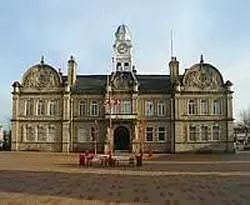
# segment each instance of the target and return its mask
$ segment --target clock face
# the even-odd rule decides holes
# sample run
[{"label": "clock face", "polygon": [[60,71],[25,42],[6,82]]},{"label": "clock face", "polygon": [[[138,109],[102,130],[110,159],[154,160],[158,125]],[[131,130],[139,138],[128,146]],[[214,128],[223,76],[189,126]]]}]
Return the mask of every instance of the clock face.
[{"label": "clock face", "polygon": [[128,50],[128,46],[125,44],[120,44],[117,49],[120,54],[123,54],[127,52]]}]

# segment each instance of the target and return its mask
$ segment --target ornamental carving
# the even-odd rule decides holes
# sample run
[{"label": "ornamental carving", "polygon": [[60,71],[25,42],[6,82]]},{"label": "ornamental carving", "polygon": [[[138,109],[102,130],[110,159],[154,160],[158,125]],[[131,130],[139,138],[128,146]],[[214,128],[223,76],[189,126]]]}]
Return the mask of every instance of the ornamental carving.
[{"label": "ornamental carving", "polygon": [[221,77],[219,73],[215,70],[209,67],[200,67],[199,69],[195,68],[188,71],[187,75],[184,80],[184,84],[188,86],[202,88],[200,89],[209,88],[216,88],[221,85]]},{"label": "ornamental carving", "polygon": [[129,89],[129,79],[122,73],[120,73],[116,75],[114,80],[113,82],[114,88],[120,90],[124,90]]},{"label": "ornamental carving", "polygon": [[50,87],[55,87],[58,85],[59,81],[58,77],[55,72],[51,68],[43,67],[34,67],[36,68],[32,68],[27,75],[28,76],[25,76],[23,85],[26,87],[34,88],[38,89],[42,89]]}]

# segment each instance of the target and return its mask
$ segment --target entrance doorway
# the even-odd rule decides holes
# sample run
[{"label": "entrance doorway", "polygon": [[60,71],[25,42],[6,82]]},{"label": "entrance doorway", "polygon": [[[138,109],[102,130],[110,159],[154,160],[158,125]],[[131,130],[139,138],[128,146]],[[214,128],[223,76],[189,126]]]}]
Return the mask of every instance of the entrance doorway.
[{"label": "entrance doorway", "polygon": [[115,129],[114,134],[114,150],[124,150],[129,151],[130,145],[130,136],[129,131],[126,127],[120,126],[119,127]]}]

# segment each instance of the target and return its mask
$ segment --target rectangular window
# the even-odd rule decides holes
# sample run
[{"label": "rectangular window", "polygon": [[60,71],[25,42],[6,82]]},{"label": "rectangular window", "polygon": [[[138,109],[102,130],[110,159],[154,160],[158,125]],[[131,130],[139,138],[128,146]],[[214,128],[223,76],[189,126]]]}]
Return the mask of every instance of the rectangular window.
[{"label": "rectangular window", "polygon": [[79,104],[79,116],[85,116],[86,114],[86,102],[84,101],[80,101]]},{"label": "rectangular window", "polygon": [[213,140],[220,140],[220,130],[219,126],[215,125],[217,126],[213,126],[212,130],[213,136]]},{"label": "rectangular window", "polygon": [[39,126],[37,128],[37,141],[42,142],[46,142],[47,140],[46,131],[45,127]]},{"label": "rectangular window", "polygon": [[56,128],[53,126],[49,126],[48,133],[48,141],[53,142],[57,141],[56,140]]},{"label": "rectangular window", "polygon": [[145,106],[145,115],[148,116],[153,116],[153,102],[151,101],[146,101]]},{"label": "rectangular window", "polygon": [[196,141],[196,127],[194,126],[189,126],[189,140],[194,141]]},{"label": "rectangular window", "polygon": [[86,129],[84,128],[78,128],[78,135],[77,135],[78,137],[77,141],[80,142],[84,142],[88,141],[88,133]]},{"label": "rectangular window", "polygon": [[201,140],[206,141],[210,140],[207,138],[209,137],[208,126],[203,126],[205,125],[201,126]]},{"label": "rectangular window", "polygon": [[165,141],[165,127],[159,127],[158,130],[158,140],[161,141]]},{"label": "rectangular window", "polygon": [[159,103],[157,106],[157,112],[158,116],[164,116],[165,114],[165,104],[163,103]]},{"label": "rectangular window", "polygon": [[122,101],[121,104],[121,112],[124,114],[131,114],[131,101],[129,100],[125,100],[127,101]]},{"label": "rectangular window", "polygon": [[146,141],[153,141],[153,127],[147,127],[146,130]]},{"label": "rectangular window", "polygon": [[29,126],[26,126],[25,141],[30,142],[36,141],[35,140],[35,133],[33,127]]},{"label": "rectangular window", "polygon": [[38,101],[37,106],[37,115],[40,116],[45,114],[45,103],[42,101]]},{"label": "rectangular window", "polygon": [[190,115],[194,115],[195,113],[195,104],[194,100],[190,100],[188,103],[188,114]]},{"label": "rectangular window", "polygon": [[220,115],[221,113],[221,109],[220,102],[218,100],[214,100],[213,103],[213,114],[216,115]]},{"label": "rectangular window", "polygon": [[208,113],[208,105],[207,100],[201,100],[200,105],[200,114],[203,115],[207,115]]},{"label": "rectangular window", "polygon": [[96,101],[92,101],[91,104],[91,111],[90,109],[91,116],[98,116],[98,102]]},{"label": "rectangular window", "polygon": [[56,115],[57,108],[56,107],[56,101],[50,101],[49,104],[49,115],[52,116]]},{"label": "rectangular window", "polygon": [[33,113],[33,104],[32,100],[29,100],[25,101],[25,115],[27,116],[31,116]]}]

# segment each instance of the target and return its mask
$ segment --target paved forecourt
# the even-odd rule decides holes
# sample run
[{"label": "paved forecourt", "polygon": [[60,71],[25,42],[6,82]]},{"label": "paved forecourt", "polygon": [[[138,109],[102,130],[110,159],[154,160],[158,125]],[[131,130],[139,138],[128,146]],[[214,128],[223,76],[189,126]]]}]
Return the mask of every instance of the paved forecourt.
[{"label": "paved forecourt", "polygon": [[0,152],[0,204],[111,204],[212,204],[248,204],[250,197],[248,193],[250,185],[250,159],[249,155],[202,155],[169,155],[161,156],[151,161],[144,161],[144,166],[140,168],[134,168],[122,167],[118,168],[78,167],[78,154],[49,153],[9,152]]}]

